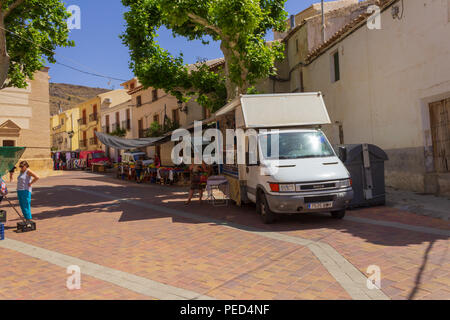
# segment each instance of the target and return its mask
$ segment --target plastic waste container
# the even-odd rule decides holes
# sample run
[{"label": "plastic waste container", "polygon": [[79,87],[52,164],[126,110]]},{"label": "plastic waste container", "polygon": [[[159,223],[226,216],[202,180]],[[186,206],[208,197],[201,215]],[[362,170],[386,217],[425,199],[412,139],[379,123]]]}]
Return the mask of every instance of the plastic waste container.
[{"label": "plastic waste container", "polygon": [[380,148],[371,144],[349,144],[336,146],[338,152],[351,176],[353,184],[354,197],[349,206],[350,210],[352,208],[372,206],[385,205],[386,201],[385,184],[385,163],[388,159],[387,154]]}]

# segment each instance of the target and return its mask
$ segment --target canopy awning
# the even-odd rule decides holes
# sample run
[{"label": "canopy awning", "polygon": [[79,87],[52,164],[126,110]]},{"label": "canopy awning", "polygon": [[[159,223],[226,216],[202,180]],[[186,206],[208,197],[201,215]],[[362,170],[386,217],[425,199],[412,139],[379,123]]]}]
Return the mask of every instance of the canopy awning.
[{"label": "canopy awning", "polygon": [[97,137],[101,142],[103,144],[107,146],[122,150],[126,150],[131,149],[146,147],[154,145],[157,142],[165,138],[163,137],[153,137],[149,138],[131,139],[127,139],[114,136],[110,135],[100,132],[96,132]]},{"label": "canopy awning", "polygon": [[17,163],[21,157],[25,150],[25,148],[23,147],[0,147],[0,177],[4,175],[14,167]]}]

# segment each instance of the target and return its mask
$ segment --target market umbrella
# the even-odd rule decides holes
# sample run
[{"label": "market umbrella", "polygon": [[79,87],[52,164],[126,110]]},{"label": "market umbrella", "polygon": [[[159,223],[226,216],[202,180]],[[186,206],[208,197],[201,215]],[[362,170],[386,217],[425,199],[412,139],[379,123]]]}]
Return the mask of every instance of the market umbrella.
[{"label": "market umbrella", "polygon": [[22,147],[0,147],[0,177],[1,177],[11,170],[17,163],[23,154],[26,148]]}]

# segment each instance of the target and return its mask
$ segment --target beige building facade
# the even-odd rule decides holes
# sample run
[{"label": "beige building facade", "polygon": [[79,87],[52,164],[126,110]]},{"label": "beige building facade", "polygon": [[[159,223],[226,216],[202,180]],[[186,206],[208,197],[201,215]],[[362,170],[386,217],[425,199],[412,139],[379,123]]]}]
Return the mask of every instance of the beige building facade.
[{"label": "beige building facade", "polygon": [[[145,89],[139,82],[137,78],[135,78],[121,84],[128,92],[131,98],[132,110],[132,123],[131,130],[133,138],[143,138],[153,123],[158,123],[162,128],[164,125],[164,120],[166,117],[173,123],[177,123],[179,127],[187,127],[193,124],[195,120],[200,121],[209,117],[210,113],[198,104],[192,99],[186,103],[179,103],[177,99],[163,90],[150,88]],[[174,165],[171,159],[171,153],[174,143],[172,142],[167,142],[156,146],[148,147],[146,151],[149,156],[154,157],[156,153],[161,158],[161,164],[167,166],[172,166]]]},{"label": "beige building facade", "polygon": [[[132,129],[132,125],[133,115],[132,117],[133,106],[131,102],[127,93],[126,97],[129,99],[127,101],[117,104],[112,103],[108,105],[104,103],[101,109],[101,127],[103,133],[116,135],[119,133],[123,133],[122,139],[123,138],[129,139],[133,137]],[[107,146],[103,146],[103,149],[108,157],[110,157],[114,161],[118,161],[120,154],[124,152]],[[123,90],[125,93],[127,91]]]},{"label": "beige building facade", "polygon": [[27,148],[21,160],[27,160],[33,170],[42,176],[49,175],[52,171],[52,164],[50,146],[50,124],[49,81],[48,68],[45,68],[40,71],[36,72],[33,80],[29,80],[27,89],[7,88],[0,90],[0,146],[18,146]]}]

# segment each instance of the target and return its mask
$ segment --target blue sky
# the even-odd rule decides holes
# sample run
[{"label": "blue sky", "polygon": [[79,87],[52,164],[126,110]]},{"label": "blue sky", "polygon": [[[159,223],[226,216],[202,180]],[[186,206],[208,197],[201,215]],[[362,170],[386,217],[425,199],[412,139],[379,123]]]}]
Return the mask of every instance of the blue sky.
[{"label": "blue sky", "polygon": [[[127,10],[122,5],[120,0],[65,0],[66,5],[78,5],[81,10],[81,29],[70,31],[70,38],[75,41],[76,46],[71,48],[57,48],[56,53],[57,61],[86,71],[121,79],[130,79],[134,75],[128,67],[129,56],[127,47],[123,45],[119,36],[124,30],[123,13]],[[200,58],[211,59],[221,57],[221,52],[217,43],[211,43],[207,46],[202,45],[200,41],[189,42],[182,38],[173,38],[169,30],[159,30],[159,44],[175,55],[183,51],[186,63],[194,63]],[[105,79],[81,73],[57,64],[50,65],[51,82],[75,84],[96,87],[115,89],[120,88],[121,81]],[[290,14],[294,14],[306,8],[319,0],[288,0],[286,4],[286,11]]]}]

